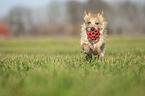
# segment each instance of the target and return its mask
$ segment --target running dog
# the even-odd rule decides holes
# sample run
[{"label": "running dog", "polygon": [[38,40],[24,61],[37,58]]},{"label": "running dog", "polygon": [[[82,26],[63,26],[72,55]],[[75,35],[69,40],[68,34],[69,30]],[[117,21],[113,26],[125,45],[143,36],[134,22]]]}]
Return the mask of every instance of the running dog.
[{"label": "running dog", "polygon": [[84,20],[85,22],[80,26],[82,26],[81,31],[81,35],[80,44],[83,51],[87,56],[86,57],[87,60],[92,60],[92,54],[94,54],[98,59],[99,60],[103,59],[105,51],[105,44],[107,32],[106,28],[107,26],[107,21],[106,23],[105,19],[103,15],[104,15],[104,11],[103,9],[100,13],[94,14],[90,13],[85,10],[84,11]]}]

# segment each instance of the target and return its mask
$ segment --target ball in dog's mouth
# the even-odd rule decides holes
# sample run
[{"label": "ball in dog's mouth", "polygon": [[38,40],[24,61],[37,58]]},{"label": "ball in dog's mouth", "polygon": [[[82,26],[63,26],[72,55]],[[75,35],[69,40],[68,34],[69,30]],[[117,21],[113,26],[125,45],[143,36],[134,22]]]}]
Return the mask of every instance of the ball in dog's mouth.
[{"label": "ball in dog's mouth", "polygon": [[98,29],[96,30],[90,31],[89,30],[87,34],[90,40],[97,40],[100,36],[101,35],[99,30]]}]

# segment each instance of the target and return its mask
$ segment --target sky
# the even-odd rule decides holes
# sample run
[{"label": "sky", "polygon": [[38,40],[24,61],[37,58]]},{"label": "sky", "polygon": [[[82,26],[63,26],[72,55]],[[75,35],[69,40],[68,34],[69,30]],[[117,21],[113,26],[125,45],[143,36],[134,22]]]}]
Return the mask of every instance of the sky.
[{"label": "sky", "polygon": [[[30,8],[37,8],[48,5],[51,1],[55,1],[53,0],[0,0],[0,18],[7,15],[11,9],[17,6],[22,6]],[[70,1],[74,1],[72,0],[54,0],[57,1],[63,2]],[[73,0],[76,1],[80,1],[83,2],[88,0]],[[112,1],[116,1],[114,0],[103,0],[106,1],[110,1],[108,2]],[[134,1],[145,1],[143,0],[131,0]]]},{"label": "sky", "polygon": [[[30,8],[38,8],[44,6],[48,4],[52,1],[55,1],[53,0],[0,0],[0,18],[8,14],[11,9],[17,6],[22,6]],[[68,0],[54,0],[57,1],[64,2]],[[81,1],[87,1],[85,0],[78,0]]]},{"label": "sky", "polygon": [[19,6],[23,6],[32,8],[36,8],[47,4],[51,1],[49,0],[0,0],[0,17],[2,17],[8,14],[9,11],[14,7]]}]

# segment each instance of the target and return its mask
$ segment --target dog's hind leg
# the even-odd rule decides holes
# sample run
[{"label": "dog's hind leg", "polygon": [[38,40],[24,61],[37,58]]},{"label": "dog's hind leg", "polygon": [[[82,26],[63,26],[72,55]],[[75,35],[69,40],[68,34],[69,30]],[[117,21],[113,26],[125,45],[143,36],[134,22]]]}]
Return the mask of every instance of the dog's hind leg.
[{"label": "dog's hind leg", "polygon": [[98,56],[98,61],[105,59],[104,58],[104,52],[101,52]]},{"label": "dog's hind leg", "polygon": [[102,46],[100,48],[101,51],[98,56],[98,57],[99,62],[102,58],[103,61],[104,57],[105,49],[105,44],[102,44]]}]

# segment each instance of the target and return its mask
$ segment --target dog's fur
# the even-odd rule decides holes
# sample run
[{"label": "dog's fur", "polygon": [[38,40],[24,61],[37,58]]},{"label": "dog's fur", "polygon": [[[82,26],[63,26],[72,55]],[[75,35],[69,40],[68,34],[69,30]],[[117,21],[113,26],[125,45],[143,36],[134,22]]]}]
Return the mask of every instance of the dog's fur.
[{"label": "dog's fur", "polygon": [[[98,56],[98,60],[102,59],[101,58],[103,59],[105,51],[105,43],[107,30],[106,29],[107,25],[107,21],[106,23],[104,16],[103,18],[104,11],[101,12],[97,14],[93,14],[89,13],[85,10],[84,11],[84,21],[86,21],[82,24],[81,33],[81,37],[80,41],[81,47],[82,48],[84,53],[87,54],[86,59],[89,60],[87,59],[92,59],[92,52],[97,58]],[[87,35],[87,32],[91,30],[92,26],[95,29],[99,29],[101,34],[99,39],[95,40],[90,40]]]}]

